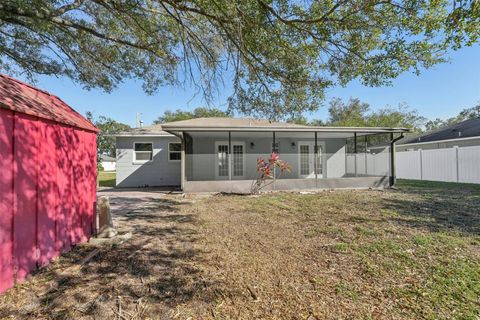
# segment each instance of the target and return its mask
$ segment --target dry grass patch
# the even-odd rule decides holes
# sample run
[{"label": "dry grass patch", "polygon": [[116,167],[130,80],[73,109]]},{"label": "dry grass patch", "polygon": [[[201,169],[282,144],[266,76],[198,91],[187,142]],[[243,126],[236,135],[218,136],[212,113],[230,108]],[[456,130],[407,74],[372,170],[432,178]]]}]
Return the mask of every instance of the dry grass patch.
[{"label": "dry grass patch", "polygon": [[[55,272],[76,262],[92,248],[84,246],[76,249],[35,276],[28,282],[10,291],[0,299],[0,316],[60,318],[119,317],[120,311],[123,318],[198,319],[266,318],[271,319],[380,318],[474,319],[480,317],[480,188],[470,185],[456,186],[402,182],[398,191],[337,191],[314,194],[277,193],[258,196],[163,196],[157,199],[131,199],[131,205],[120,210],[116,219],[122,230],[135,232],[132,240],[120,246],[102,249],[102,253],[66,283],[55,283]],[[50,289],[41,291],[42,286]]]}]

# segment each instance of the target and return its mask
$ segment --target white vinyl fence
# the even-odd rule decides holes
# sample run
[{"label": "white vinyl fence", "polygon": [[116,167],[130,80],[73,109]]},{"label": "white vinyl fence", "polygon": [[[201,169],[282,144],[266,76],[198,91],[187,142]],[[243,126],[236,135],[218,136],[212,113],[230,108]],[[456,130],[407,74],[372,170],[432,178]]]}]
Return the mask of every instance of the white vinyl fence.
[{"label": "white vinyl fence", "polygon": [[389,151],[387,148],[386,151],[375,154],[369,153],[347,154],[346,159],[346,173],[350,175],[369,176],[388,176],[390,171],[390,156]]},{"label": "white vinyl fence", "polygon": [[480,183],[480,146],[474,146],[472,147],[455,147],[451,148],[427,150],[405,151],[396,153],[396,178],[423,180],[472,183]]}]

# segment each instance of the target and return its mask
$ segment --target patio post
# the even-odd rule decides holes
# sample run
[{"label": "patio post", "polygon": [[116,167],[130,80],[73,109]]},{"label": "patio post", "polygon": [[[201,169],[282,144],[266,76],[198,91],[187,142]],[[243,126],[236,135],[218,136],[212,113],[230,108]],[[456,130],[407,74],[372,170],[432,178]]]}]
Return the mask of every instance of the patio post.
[{"label": "patio post", "polygon": [[186,153],[185,150],[186,149],[185,142],[186,144],[185,138],[185,134],[186,133],[182,132],[181,137],[181,187],[182,191],[184,190],[185,178],[186,171],[185,168],[186,159],[185,158]]},{"label": "patio post", "polygon": [[231,136],[231,131],[228,131],[228,172],[229,180],[232,180],[232,156],[231,158],[232,153]]},{"label": "patio post", "polygon": [[314,161],[315,179],[315,187],[318,188],[318,150],[318,134],[316,130],[314,133],[315,140],[314,153]]},{"label": "patio post", "polygon": [[354,174],[356,178],[357,176],[357,144],[357,134],[358,133],[354,132]]},{"label": "patio post", "polygon": [[368,165],[367,160],[368,162],[367,150],[368,144],[367,139],[367,135],[365,135],[364,138],[364,146],[365,150],[364,148],[365,156],[365,175],[368,175]]}]

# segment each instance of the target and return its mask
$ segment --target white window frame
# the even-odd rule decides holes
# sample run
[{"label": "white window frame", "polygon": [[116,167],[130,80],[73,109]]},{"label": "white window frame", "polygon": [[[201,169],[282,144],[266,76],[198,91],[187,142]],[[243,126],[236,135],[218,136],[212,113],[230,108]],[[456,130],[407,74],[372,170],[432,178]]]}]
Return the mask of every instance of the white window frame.
[{"label": "white window frame", "polygon": [[[180,151],[171,151],[170,146],[172,144],[179,144],[181,148],[181,142],[169,142],[168,145],[168,161],[171,162],[177,163],[181,162],[182,153],[181,149]],[[175,153],[179,153],[180,155],[180,159],[176,160],[172,160],[170,159],[170,155],[172,152]]]},{"label": "white window frame", "polygon": [[[132,146],[133,152],[133,164],[142,164],[149,163],[153,162],[154,149],[153,146],[153,142],[139,141],[134,141]],[[152,149],[151,154],[152,154],[151,158],[152,158],[151,160],[137,160],[136,157],[136,153],[139,152],[146,153],[151,151],[135,151],[135,144],[150,144],[152,145]]]},{"label": "white window frame", "polygon": [[219,176],[218,171],[218,167],[219,163],[218,158],[218,145],[227,145],[227,149],[229,144],[228,140],[224,141],[214,141],[215,151],[215,159],[214,163],[215,167],[214,166],[215,174],[215,180],[230,180],[230,178],[233,180],[243,180],[245,177],[247,168],[246,167],[246,155],[247,157],[246,149],[244,141],[231,141],[232,150],[234,145],[242,145],[243,149],[243,159],[242,163],[243,167],[243,176],[233,176],[233,153],[228,150],[227,155],[232,155],[232,157],[228,156],[228,174],[226,177],[222,176]]},{"label": "white window frame", "polygon": [[[297,159],[298,163],[298,177],[302,179],[308,179],[315,178],[315,141],[297,141],[297,151],[298,155]],[[312,151],[313,163],[313,167],[308,175],[301,175],[301,159],[300,146],[302,145],[309,145]],[[322,170],[322,174],[317,174],[317,178],[322,178],[326,177],[327,165],[327,157],[325,152],[326,148],[326,145],[324,141],[317,141],[317,146],[322,149],[321,160]]]}]

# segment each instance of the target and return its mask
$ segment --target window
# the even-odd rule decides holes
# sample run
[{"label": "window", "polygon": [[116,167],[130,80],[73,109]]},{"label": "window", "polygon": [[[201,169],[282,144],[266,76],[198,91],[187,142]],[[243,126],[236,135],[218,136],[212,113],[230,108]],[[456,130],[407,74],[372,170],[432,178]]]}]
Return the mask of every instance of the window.
[{"label": "window", "polygon": [[181,143],[169,143],[169,161],[180,161],[181,159]]},{"label": "window", "polygon": [[136,143],[138,142],[134,143],[134,150],[133,157],[134,157],[133,161],[137,163],[143,163],[147,162],[152,161],[153,157],[153,147],[152,143]]},{"label": "window", "polygon": [[244,163],[244,146],[240,144],[236,145],[233,145],[233,176],[236,177],[243,176],[244,174],[243,161]]},{"label": "window", "polygon": [[219,144],[217,147],[217,156],[218,176],[221,177],[228,177],[229,175],[228,151],[228,145],[226,144]]}]

